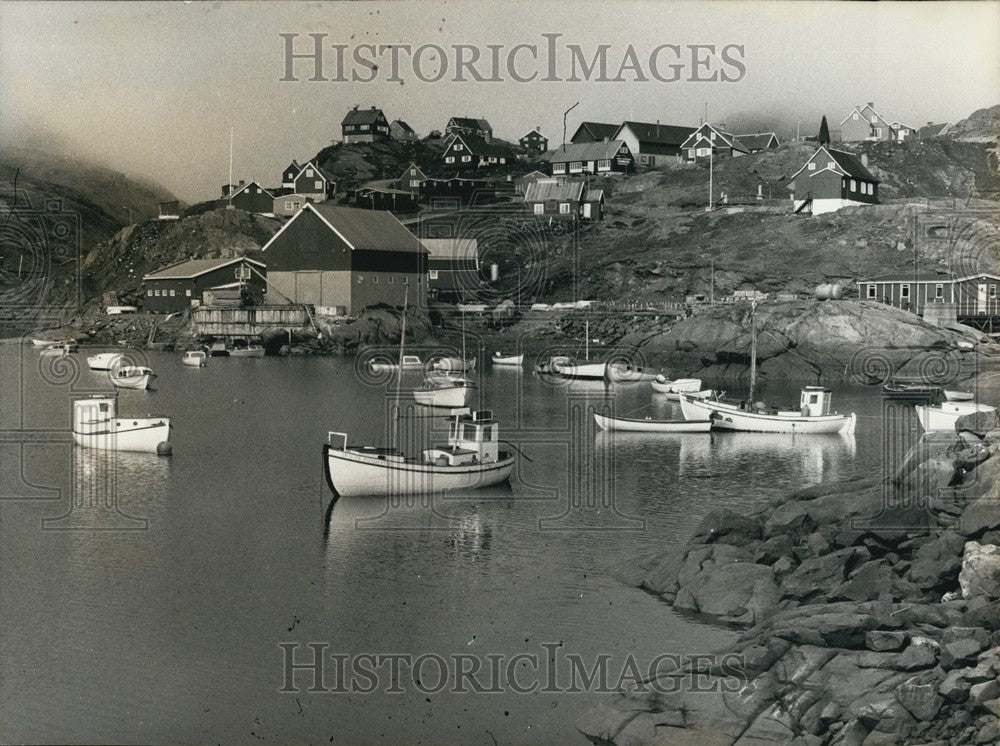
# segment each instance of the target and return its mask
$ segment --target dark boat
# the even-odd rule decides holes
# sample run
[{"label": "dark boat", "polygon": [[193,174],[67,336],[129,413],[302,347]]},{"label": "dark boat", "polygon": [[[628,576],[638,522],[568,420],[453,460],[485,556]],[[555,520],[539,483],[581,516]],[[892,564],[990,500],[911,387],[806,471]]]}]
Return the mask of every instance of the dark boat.
[{"label": "dark boat", "polygon": [[884,398],[914,402],[935,402],[941,400],[943,392],[941,387],[924,381],[893,378],[883,384],[883,394]]}]

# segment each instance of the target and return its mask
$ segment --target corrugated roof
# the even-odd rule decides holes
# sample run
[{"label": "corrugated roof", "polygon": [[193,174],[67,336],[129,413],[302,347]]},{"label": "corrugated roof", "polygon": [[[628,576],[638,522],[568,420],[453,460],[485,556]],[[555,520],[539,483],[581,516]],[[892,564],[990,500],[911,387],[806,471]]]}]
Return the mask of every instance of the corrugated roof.
[{"label": "corrugated roof", "polygon": [[423,238],[419,240],[427,250],[431,258],[438,259],[468,259],[473,260],[478,258],[478,240],[474,238]]},{"label": "corrugated roof", "polygon": [[604,193],[603,189],[586,189],[583,195],[583,201],[588,202],[602,201],[604,198]]},{"label": "corrugated roof", "polygon": [[564,146],[560,146],[547,157],[548,161],[556,163],[598,160],[609,160],[614,158],[622,144],[622,140],[613,140],[606,142],[602,141],[586,143],[568,143]]},{"label": "corrugated roof", "polygon": [[547,178],[533,181],[528,184],[525,192],[524,201],[529,202],[564,201],[580,201],[586,186],[583,181]]},{"label": "corrugated roof", "polygon": [[313,210],[339,233],[355,250],[368,251],[392,251],[421,253],[425,250],[415,236],[402,225],[390,212],[337,206],[325,202],[317,204],[309,203],[302,208]]},{"label": "corrugated roof", "polygon": [[599,141],[606,138],[611,139],[615,136],[620,126],[619,124],[592,122],[582,122],[578,128],[577,133],[581,129],[585,129],[594,139]]},{"label": "corrugated roof", "polygon": [[392,124],[402,129],[406,132],[413,133],[414,131],[405,121],[397,119],[392,122]]},{"label": "corrugated roof", "polygon": [[144,276],[143,280],[156,279],[189,279],[225,266],[245,261],[263,268],[267,266],[264,263],[244,257],[230,257],[232,258],[196,259],[183,261]]},{"label": "corrugated roof", "polygon": [[[902,272],[900,273],[889,273],[868,278],[859,282],[902,282],[900,283],[914,282],[914,272]],[[928,282],[947,283],[952,281],[952,276],[941,273],[934,273],[918,272],[916,276],[916,282]]]},{"label": "corrugated roof", "polygon": [[749,150],[761,150],[766,148],[773,137],[777,141],[776,134],[768,132],[769,133],[759,133],[740,135],[736,135],[736,139],[741,143]]},{"label": "corrugated roof", "polygon": [[627,126],[636,136],[640,142],[644,142],[680,146],[691,134],[695,132],[697,128],[652,123],[625,121],[618,130]]},{"label": "corrugated roof", "polygon": [[382,110],[377,108],[372,107],[367,109],[356,108],[349,111],[342,121],[342,125],[351,125],[374,124],[382,114]]}]

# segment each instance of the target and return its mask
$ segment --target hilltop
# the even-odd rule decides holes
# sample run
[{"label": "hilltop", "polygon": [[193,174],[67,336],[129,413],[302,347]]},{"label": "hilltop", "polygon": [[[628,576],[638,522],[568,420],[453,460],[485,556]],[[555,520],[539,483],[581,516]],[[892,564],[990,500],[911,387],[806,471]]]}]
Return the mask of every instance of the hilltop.
[{"label": "hilltop", "polygon": [[954,139],[984,142],[996,142],[1000,133],[1000,105],[981,109],[976,111],[967,118],[956,123],[948,132],[946,136]]}]

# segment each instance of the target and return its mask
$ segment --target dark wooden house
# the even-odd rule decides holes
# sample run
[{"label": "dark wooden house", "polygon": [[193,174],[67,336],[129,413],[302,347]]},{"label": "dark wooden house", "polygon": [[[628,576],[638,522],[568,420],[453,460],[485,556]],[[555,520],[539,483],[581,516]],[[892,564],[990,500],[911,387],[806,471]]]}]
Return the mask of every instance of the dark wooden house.
[{"label": "dark wooden house", "polygon": [[528,152],[529,156],[535,157],[547,151],[548,147],[548,139],[536,128],[529,132],[519,139],[519,145]]},{"label": "dark wooden house", "polygon": [[529,184],[523,200],[533,215],[568,219],[599,220],[603,219],[604,194],[601,189],[589,189],[584,180],[555,178],[537,179]]},{"label": "dark wooden house", "polygon": [[231,204],[233,208],[252,213],[273,216],[274,194],[261,186],[258,182],[254,181],[247,183],[241,180],[234,188],[224,184],[221,206],[225,206]]},{"label": "dark wooden house", "polygon": [[314,161],[310,161],[301,167],[293,182],[293,193],[309,196],[314,202],[321,202],[335,195],[337,186],[336,182],[333,176],[317,165]]},{"label": "dark wooden house", "polygon": [[950,316],[960,322],[992,330],[1000,321],[1000,299],[997,294],[1000,283],[1000,275],[981,271],[965,276],[956,278],[946,274],[934,273],[897,273],[882,275],[859,281],[859,297],[863,300],[873,300],[925,316],[929,306],[952,306]]},{"label": "dark wooden house", "polygon": [[334,307],[341,313],[355,313],[366,307],[382,303],[393,306],[402,306],[407,292],[410,306],[423,306],[426,302],[426,249],[391,213],[338,206],[327,203],[307,203],[262,248],[268,264],[269,303],[301,303],[321,307]]},{"label": "dark wooden house", "polygon": [[418,195],[423,191],[427,176],[415,163],[411,162],[396,181],[396,189],[409,192]]},{"label": "dark wooden house", "polygon": [[373,106],[367,109],[360,109],[356,106],[342,119],[342,139],[344,143],[364,143],[384,141],[390,139],[390,126],[382,110]]},{"label": "dark wooden house", "polygon": [[821,146],[792,178],[789,188],[793,193],[795,212],[807,212],[816,215],[838,210],[844,207],[878,203],[878,180],[867,168],[867,156],[863,155],[859,158],[850,153]]},{"label": "dark wooden house", "polygon": [[682,155],[682,145],[695,130],[694,128],[656,123],[625,121],[614,135],[614,139],[625,141],[637,163],[646,165],[655,166],[666,158],[675,160]]},{"label": "dark wooden house", "polygon": [[422,238],[421,242],[428,252],[427,262],[428,274],[428,292],[431,299],[449,302],[463,302],[477,298],[482,279],[477,238]]},{"label": "dark wooden house", "polygon": [[516,161],[516,155],[511,147],[499,142],[488,140],[476,135],[466,134],[453,134],[450,139],[442,155],[443,162],[446,167],[461,169],[504,167]]},{"label": "dark wooden house", "polygon": [[446,135],[458,134],[475,136],[481,138],[487,142],[491,141],[493,137],[493,130],[490,124],[487,120],[479,118],[451,117],[449,120],[445,129]]},{"label": "dark wooden house", "polygon": [[143,307],[146,311],[168,313],[178,312],[201,303],[205,292],[214,288],[230,287],[235,283],[245,285],[249,295],[257,297],[264,294],[266,287],[266,266],[261,262],[242,257],[219,259],[196,259],[175,263],[143,277],[144,294]]},{"label": "dark wooden house", "polygon": [[546,155],[545,159],[550,165],[551,175],[560,175],[589,173],[593,174],[619,172],[625,173],[634,171],[634,160],[629,146],[621,140],[615,140],[604,142],[572,143],[561,146]]},{"label": "dark wooden house", "polygon": [[742,143],[738,137],[726,131],[724,125],[716,126],[709,123],[703,123],[681,145],[684,160],[692,162],[700,158],[719,158],[746,155],[751,151]]},{"label": "dark wooden house", "polygon": [[582,122],[569,140],[573,143],[603,142],[615,139],[615,136],[621,124],[602,123],[594,122]]}]

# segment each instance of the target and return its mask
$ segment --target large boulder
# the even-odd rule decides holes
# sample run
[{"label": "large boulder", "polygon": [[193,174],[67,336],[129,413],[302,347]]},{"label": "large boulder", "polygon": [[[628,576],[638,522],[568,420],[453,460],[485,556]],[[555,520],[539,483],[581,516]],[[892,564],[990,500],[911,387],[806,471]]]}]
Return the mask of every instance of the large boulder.
[{"label": "large boulder", "polygon": [[728,509],[722,508],[710,511],[703,519],[696,530],[692,539],[693,544],[709,544],[718,542],[738,546],[744,546],[761,538],[761,527],[757,520]]},{"label": "large boulder", "polygon": [[1000,424],[996,410],[985,412],[977,412],[959,417],[956,422],[955,425],[957,431],[968,430],[978,433],[985,433],[991,430],[997,429]]},{"label": "large boulder", "polygon": [[962,592],[962,596],[967,599],[977,596],[984,596],[988,598],[997,598],[1000,594],[1000,548],[995,545],[983,545],[973,540],[965,544],[962,567],[959,577],[959,582]]},{"label": "large boulder", "polygon": [[677,575],[678,588],[673,603],[676,608],[718,616],[728,621],[751,623],[760,618],[779,601],[779,593],[770,567],[748,561],[747,555],[726,543],[697,548],[697,553],[689,553]]},{"label": "large boulder", "polygon": [[958,522],[955,527],[964,537],[974,537],[988,530],[1000,527],[1000,501],[995,495],[985,495],[975,500],[964,509]]},{"label": "large boulder", "polygon": [[830,594],[842,584],[849,572],[869,558],[869,551],[863,547],[849,547],[818,557],[806,559],[790,574],[782,580],[781,589],[783,596],[803,600],[818,596],[826,596]]}]

